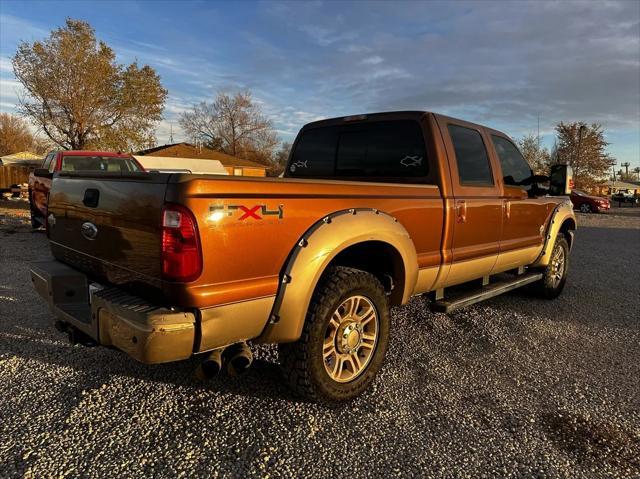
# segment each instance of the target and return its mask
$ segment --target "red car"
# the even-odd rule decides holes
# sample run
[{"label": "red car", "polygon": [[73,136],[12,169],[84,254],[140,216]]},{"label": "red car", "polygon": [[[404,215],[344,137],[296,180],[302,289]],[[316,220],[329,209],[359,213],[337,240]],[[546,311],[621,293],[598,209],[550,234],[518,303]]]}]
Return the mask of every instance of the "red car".
[{"label": "red car", "polygon": [[130,155],[103,151],[91,151],[64,150],[50,152],[45,158],[40,168],[36,168],[29,176],[29,196],[32,228],[36,229],[45,224],[47,213],[47,205],[53,174],[59,171],[75,171],[79,170],[88,171],[131,172],[144,171],[143,167]]},{"label": "red car", "polygon": [[610,208],[610,201],[606,198],[588,195],[587,193],[577,190],[573,190],[570,196],[574,209],[577,209],[583,213],[590,213],[607,212]]}]

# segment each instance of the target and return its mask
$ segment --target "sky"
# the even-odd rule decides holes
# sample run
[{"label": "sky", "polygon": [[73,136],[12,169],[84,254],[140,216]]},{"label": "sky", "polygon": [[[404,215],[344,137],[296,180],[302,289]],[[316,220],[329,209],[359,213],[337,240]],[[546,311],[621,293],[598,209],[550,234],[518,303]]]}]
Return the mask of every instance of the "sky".
[{"label": "sky", "polygon": [[85,20],[95,28],[97,37],[113,48],[119,62],[147,64],[156,69],[169,93],[163,119],[157,130],[158,144],[168,143],[171,129],[174,141],[186,140],[178,125],[177,116],[197,102],[213,99],[217,91],[251,90],[283,140],[291,141],[304,123],[322,118],[388,110],[429,110],[491,126],[517,138],[529,133],[537,134],[539,117],[543,145],[553,145],[555,123],[577,121],[603,124],[611,153],[618,161],[640,166],[640,1],[457,1],[365,2],[311,1],[307,2],[103,1],[43,2],[0,0],[0,111],[14,112],[20,88],[12,73],[11,58],[20,42],[44,39],[52,29],[63,25],[66,17]]}]

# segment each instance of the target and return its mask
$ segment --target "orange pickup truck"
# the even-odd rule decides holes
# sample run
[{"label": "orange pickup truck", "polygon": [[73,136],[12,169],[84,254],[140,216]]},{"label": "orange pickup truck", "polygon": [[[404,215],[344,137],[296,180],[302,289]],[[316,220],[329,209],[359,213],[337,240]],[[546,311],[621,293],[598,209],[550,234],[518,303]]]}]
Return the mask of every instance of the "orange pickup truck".
[{"label": "orange pickup truck", "polygon": [[404,304],[414,295],[429,293],[434,310],[448,312],[527,284],[545,298],[554,298],[563,290],[576,223],[568,193],[571,180],[568,167],[557,167],[550,178],[535,176],[512,141],[503,132],[429,112],[396,112],[343,117],[304,125],[293,146],[283,179],[132,172],[58,172],[52,184],[47,219],[50,244],[55,261],[32,264],[32,283],[54,312],[57,326],[75,341],[115,347],[146,363],[177,361],[202,353],[202,374],[209,375],[224,367],[236,372],[251,363],[250,343],[278,343],[284,372],[295,392],[321,402],[334,403],[351,399],[363,391],[381,368],[393,326],[389,307]]}]

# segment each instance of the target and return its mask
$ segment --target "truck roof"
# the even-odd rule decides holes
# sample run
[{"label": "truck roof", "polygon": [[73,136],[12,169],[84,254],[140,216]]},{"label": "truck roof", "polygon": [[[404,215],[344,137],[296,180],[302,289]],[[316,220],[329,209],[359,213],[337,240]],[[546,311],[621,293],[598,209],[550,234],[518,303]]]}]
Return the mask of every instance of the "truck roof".
[{"label": "truck roof", "polygon": [[129,154],[119,152],[105,151],[81,150],[60,150],[57,152],[64,156],[95,156],[118,157],[124,157],[129,158],[132,156]]},{"label": "truck roof", "polygon": [[420,120],[423,116],[431,114],[437,117],[459,121],[463,121],[471,125],[486,129],[493,133],[497,133],[504,136],[508,136],[505,133],[487,126],[465,120],[452,117],[432,112],[421,110],[393,111],[370,113],[366,113],[326,119],[311,122],[303,126],[301,130],[338,125],[348,122],[362,122],[392,120]]}]

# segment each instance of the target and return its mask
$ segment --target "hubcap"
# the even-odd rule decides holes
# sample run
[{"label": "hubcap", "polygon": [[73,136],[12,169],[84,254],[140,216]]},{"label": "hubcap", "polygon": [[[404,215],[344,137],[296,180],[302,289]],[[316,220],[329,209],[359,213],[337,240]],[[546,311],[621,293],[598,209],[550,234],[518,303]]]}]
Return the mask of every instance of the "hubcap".
[{"label": "hubcap", "polygon": [[371,301],[363,296],[358,295],[347,298],[334,312],[325,330],[323,349],[323,357],[325,369],[328,375],[337,382],[345,383],[353,380],[364,372],[372,357],[377,344],[379,324],[377,310]]},{"label": "hubcap", "polygon": [[562,247],[558,246],[554,252],[551,261],[551,277],[552,285],[554,288],[558,286],[561,281],[564,274],[565,262],[565,253]]}]

